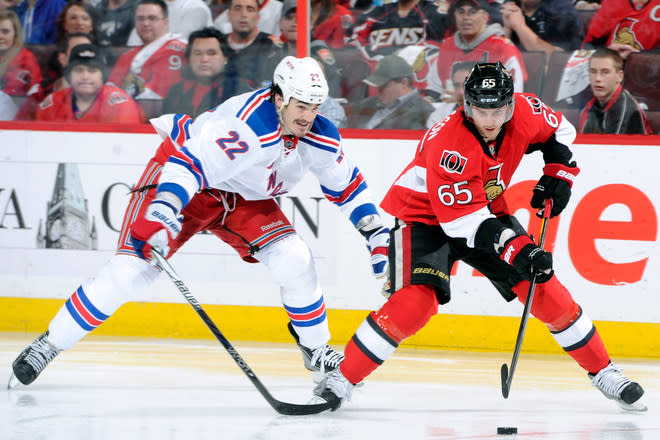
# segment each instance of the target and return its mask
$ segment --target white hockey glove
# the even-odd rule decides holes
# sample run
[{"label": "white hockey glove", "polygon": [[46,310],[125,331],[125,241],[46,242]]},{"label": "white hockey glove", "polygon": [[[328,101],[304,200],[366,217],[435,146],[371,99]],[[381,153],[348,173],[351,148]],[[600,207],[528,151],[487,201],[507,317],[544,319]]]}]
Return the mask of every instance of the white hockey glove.
[{"label": "white hockey glove", "polygon": [[182,224],[182,217],[176,204],[162,198],[158,198],[151,202],[144,217],[139,218],[132,224],[130,234],[132,243],[138,256],[149,261],[152,248],[158,250],[163,256],[167,257],[170,251],[169,244],[170,240],[175,239],[181,230]]},{"label": "white hockey glove", "polygon": [[371,254],[371,260],[372,270],[377,279],[385,276],[388,272],[388,252],[390,236],[388,227],[382,226],[382,222],[379,216],[371,215],[358,221],[358,230],[364,236],[367,241],[367,247]]}]

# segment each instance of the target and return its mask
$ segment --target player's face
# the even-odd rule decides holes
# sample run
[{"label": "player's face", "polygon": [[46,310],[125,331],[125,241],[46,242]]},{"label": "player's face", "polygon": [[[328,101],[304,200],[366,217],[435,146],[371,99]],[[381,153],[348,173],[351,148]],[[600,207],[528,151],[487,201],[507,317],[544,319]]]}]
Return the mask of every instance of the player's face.
[{"label": "player's face", "polygon": [[138,35],[145,44],[151,43],[160,37],[166,34],[169,30],[169,21],[165,16],[164,12],[158,5],[152,4],[142,4],[137,7],[135,15],[135,28]]},{"label": "player's face", "polygon": [[83,65],[77,65],[71,70],[70,77],[71,85],[75,94],[80,97],[88,99],[96,96],[100,91],[103,85],[103,76],[102,72],[99,68]]},{"label": "player's face", "polygon": [[275,103],[278,108],[281,108],[281,119],[284,134],[289,134],[299,137],[303,137],[310,129],[315,118],[318,113],[320,105],[302,102],[295,98],[290,98],[288,105],[283,106],[284,100],[280,95],[276,95],[276,99]]},{"label": "player's face", "polygon": [[78,5],[75,5],[68,8],[65,15],[64,22],[64,28],[67,33],[86,33],[91,34],[93,29],[92,17],[87,12],[84,8]]},{"label": "player's face", "polygon": [[592,91],[597,100],[603,104],[610,100],[623,80],[623,71],[617,69],[612,59],[608,57],[602,57],[590,59],[589,73],[589,77]]},{"label": "player's face", "polygon": [[498,108],[481,108],[472,106],[472,119],[474,124],[484,140],[484,141],[489,142],[494,141],[499,133],[509,114],[510,108],[509,104]]},{"label": "player's face", "polygon": [[198,38],[193,41],[189,62],[193,73],[200,83],[209,81],[224,70],[227,60],[221,50],[219,41],[215,38]]},{"label": "player's face", "polygon": [[257,0],[232,0],[228,13],[228,18],[232,26],[232,31],[240,35],[247,36],[257,29],[260,16]]},{"label": "player's face", "polygon": [[294,9],[280,19],[280,28],[282,33],[288,42],[297,42],[297,29],[296,10]]},{"label": "player's face", "polygon": [[470,42],[479,36],[486,28],[488,21],[489,15],[484,9],[477,9],[468,5],[459,6],[455,11],[455,18],[457,30],[463,40]]},{"label": "player's face", "polygon": [[14,43],[15,36],[15,32],[14,27],[12,21],[7,19],[8,20],[0,20],[0,53],[7,51],[11,48]]}]

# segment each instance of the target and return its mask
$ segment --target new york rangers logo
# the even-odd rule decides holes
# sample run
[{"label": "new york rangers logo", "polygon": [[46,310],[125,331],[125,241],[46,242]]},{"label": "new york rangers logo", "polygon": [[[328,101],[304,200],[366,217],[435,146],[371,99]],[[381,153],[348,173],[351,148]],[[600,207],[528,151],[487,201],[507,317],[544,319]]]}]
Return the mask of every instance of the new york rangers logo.
[{"label": "new york rangers logo", "polygon": [[447,172],[461,174],[463,171],[467,162],[467,158],[461,156],[458,152],[452,151],[444,150],[441,157],[440,166],[446,170]]}]

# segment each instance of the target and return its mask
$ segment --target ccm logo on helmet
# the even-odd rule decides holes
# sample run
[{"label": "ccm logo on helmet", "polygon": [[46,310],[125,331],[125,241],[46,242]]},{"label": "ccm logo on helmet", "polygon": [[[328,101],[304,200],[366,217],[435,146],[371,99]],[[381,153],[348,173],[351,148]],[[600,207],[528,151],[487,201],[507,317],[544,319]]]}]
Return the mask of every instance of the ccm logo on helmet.
[{"label": "ccm logo on helmet", "polygon": [[447,172],[461,174],[463,171],[467,162],[467,158],[461,156],[458,152],[452,151],[444,150],[441,157],[440,166],[446,170]]}]

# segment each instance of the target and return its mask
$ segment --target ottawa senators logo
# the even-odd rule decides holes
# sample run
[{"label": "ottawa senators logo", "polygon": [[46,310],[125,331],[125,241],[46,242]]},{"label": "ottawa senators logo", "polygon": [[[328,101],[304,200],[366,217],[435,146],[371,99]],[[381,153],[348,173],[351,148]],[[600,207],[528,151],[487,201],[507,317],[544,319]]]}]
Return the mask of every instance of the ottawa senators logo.
[{"label": "ottawa senators logo", "polygon": [[128,101],[128,97],[118,92],[112,92],[109,96],[107,101],[110,106],[117,105],[122,103]]},{"label": "ottawa senators logo", "polygon": [[505,185],[500,176],[502,164],[495,165],[497,166],[489,168],[486,181],[484,188],[486,192],[487,199],[490,201],[494,199],[500,195],[506,189]]},{"label": "ottawa senators logo", "polygon": [[463,171],[467,162],[467,158],[461,156],[458,152],[452,151],[444,150],[441,157],[440,166],[448,172],[453,173],[461,174]]}]

